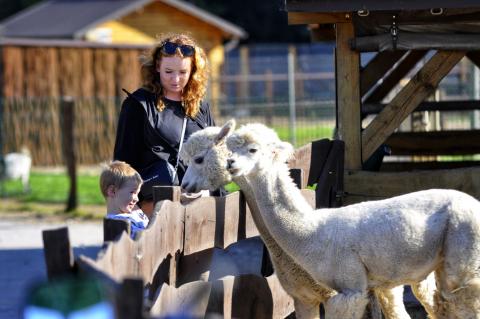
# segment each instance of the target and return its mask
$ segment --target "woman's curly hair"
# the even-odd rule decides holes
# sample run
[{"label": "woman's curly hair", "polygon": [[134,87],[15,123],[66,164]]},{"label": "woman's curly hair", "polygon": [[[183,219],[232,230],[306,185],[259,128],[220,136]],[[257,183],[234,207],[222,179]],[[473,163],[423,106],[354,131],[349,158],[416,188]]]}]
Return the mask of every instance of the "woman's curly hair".
[{"label": "woman's curly hair", "polygon": [[[159,111],[163,110],[165,107],[162,97],[164,96],[160,80],[160,76],[156,69],[156,62],[160,63],[162,57],[166,56],[161,49],[166,42],[171,42],[184,45],[190,45],[194,47],[194,54],[192,57],[192,68],[189,80],[182,93],[182,104],[185,110],[186,115],[192,118],[195,118],[200,109],[200,101],[205,97],[208,79],[208,64],[206,55],[203,49],[197,45],[192,38],[184,34],[174,34],[162,37],[159,41],[150,51],[143,61],[141,69],[142,75],[143,87],[157,95],[157,107]],[[174,55],[184,57],[178,48]]]}]

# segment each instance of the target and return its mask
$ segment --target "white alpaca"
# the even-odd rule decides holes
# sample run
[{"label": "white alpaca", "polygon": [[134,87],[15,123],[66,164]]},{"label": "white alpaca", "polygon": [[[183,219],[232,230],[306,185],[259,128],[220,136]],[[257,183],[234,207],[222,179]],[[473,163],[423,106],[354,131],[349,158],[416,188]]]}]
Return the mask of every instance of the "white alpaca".
[{"label": "white alpaca", "polygon": [[0,165],[0,180],[13,180],[20,179],[22,183],[23,187],[23,191],[26,193],[30,191],[30,187],[29,180],[32,160],[31,159],[30,153],[27,148],[23,148],[21,153],[10,153],[6,154],[3,160],[3,165]]},{"label": "white alpaca", "polygon": [[[299,318],[319,318],[319,304],[337,293],[333,290],[315,282],[308,273],[280,248],[275,240],[268,231],[263,221],[255,199],[254,191],[250,185],[248,179],[242,175],[233,179],[241,188],[251,209],[254,221],[269,251],[277,275],[284,288],[294,299],[296,315]],[[193,134],[186,143],[182,151],[181,158],[189,164],[181,186],[189,191],[197,191],[201,189],[215,189],[231,181],[231,177],[226,168],[228,152],[224,142],[227,135],[233,129],[234,123],[229,121],[222,129],[212,127]],[[399,286],[394,289],[376,289],[375,294],[378,298],[387,318],[395,319],[400,318],[409,318],[403,304],[403,287]],[[418,289],[424,292],[425,289]]]},{"label": "white alpaca", "polygon": [[227,138],[227,146],[233,153],[229,160],[229,170],[233,176],[246,176],[254,193],[262,219],[272,237],[276,239],[278,246],[319,283],[338,292],[325,303],[327,318],[361,318],[368,300],[367,295],[369,289],[383,289],[404,284],[416,285],[434,270],[437,279],[438,291],[435,296],[436,306],[435,310],[437,318],[480,318],[480,219],[476,216],[480,211],[480,203],[469,195],[453,190],[435,190],[421,191],[384,200],[367,202],[334,209],[322,209],[314,211],[308,204],[290,178],[285,160],[293,154],[293,146],[280,140],[272,141],[273,131],[260,124],[250,124],[242,127]]}]

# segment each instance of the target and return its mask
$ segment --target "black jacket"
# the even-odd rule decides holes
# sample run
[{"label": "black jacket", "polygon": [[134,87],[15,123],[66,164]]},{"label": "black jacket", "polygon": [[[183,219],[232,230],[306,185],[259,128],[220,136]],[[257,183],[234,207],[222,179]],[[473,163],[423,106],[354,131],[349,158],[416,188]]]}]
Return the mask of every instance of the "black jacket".
[{"label": "black jacket", "polygon": [[[185,114],[180,102],[164,99],[165,107],[160,113],[156,107],[156,95],[144,89],[140,88],[131,94],[124,100],[119,117],[113,159],[127,162],[135,169],[140,172],[159,160],[167,161],[175,167],[183,122]],[[215,125],[208,103],[201,103],[199,114],[193,119],[188,117],[184,141],[193,133],[206,127]],[[183,177],[186,168],[180,162],[178,170],[179,182]]]}]

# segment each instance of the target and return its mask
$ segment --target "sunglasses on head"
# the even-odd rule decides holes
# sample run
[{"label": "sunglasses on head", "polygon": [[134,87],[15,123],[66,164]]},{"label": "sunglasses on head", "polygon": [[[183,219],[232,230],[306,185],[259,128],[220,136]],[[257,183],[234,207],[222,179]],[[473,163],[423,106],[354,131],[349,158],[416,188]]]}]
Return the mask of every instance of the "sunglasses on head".
[{"label": "sunglasses on head", "polygon": [[188,57],[193,56],[193,55],[195,51],[194,47],[190,45],[187,45],[179,44],[167,41],[168,42],[165,42],[161,48],[161,50],[164,54],[171,55],[175,54],[175,53],[178,47],[179,48],[182,55]]}]

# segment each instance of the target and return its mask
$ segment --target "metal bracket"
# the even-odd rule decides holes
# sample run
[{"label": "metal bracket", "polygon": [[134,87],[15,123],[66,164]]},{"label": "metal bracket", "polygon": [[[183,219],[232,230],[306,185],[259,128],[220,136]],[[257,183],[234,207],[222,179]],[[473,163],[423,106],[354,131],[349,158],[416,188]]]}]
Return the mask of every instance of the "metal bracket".
[{"label": "metal bracket", "polygon": [[396,19],[396,15],[393,15],[392,18],[392,24],[390,28],[390,33],[392,37],[393,49],[394,50],[398,49],[397,48],[398,33],[398,29]]}]

